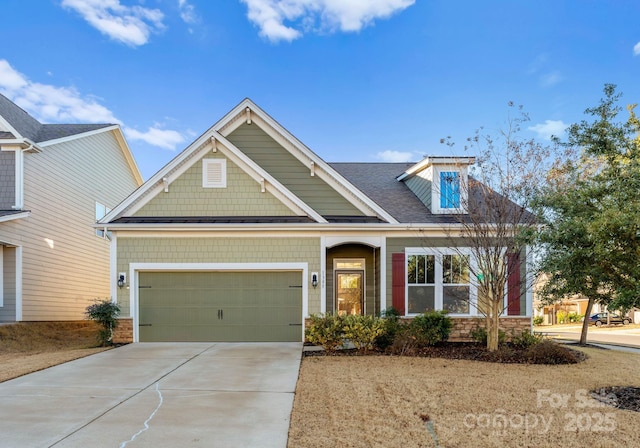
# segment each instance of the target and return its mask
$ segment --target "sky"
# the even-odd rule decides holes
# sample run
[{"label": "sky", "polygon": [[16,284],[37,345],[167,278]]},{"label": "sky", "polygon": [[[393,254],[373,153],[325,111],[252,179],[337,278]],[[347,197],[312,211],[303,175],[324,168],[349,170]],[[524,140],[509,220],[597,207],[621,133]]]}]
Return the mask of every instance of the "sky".
[{"label": "sky", "polygon": [[[489,133],[499,133],[513,114],[508,102],[523,106],[530,118],[521,135],[547,141],[552,134],[562,137],[565,127],[585,118],[583,110],[598,103],[605,83],[616,84],[625,104],[640,102],[640,4],[637,0],[225,0],[2,0],[3,22],[0,33],[0,91],[43,123],[120,123],[144,178],[149,178],[247,96],[327,162],[385,162],[418,161],[427,155],[450,155],[461,152],[467,138],[480,128]],[[449,135],[456,144],[452,150],[439,142]]]}]

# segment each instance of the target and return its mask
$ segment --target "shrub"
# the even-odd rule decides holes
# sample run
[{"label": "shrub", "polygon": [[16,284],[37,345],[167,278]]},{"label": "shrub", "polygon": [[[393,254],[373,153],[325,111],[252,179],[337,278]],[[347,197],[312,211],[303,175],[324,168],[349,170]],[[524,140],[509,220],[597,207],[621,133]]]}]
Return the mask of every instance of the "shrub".
[{"label": "shrub", "polygon": [[402,356],[407,355],[413,355],[418,345],[418,340],[415,334],[415,329],[409,324],[399,323],[391,344],[387,349],[393,354]]},{"label": "shrub", "polygon": [[103,346],[112,345],[113,333],[118,324],[118,320],[117,318],[120,312],[120,308],[118,304],[106,299],[100,300],[96,299],[94,304],[88,306],[85,312],[87,318],[96,322],[103,327],[99,331],[97,338],[99,343]]},{"label": "shrub", "polygon": [[546,339],[538,343],[529,347],[525,353],[525,356],[530,363],[537,364],[572,364],[580,362],[580,358],[576,352],[565,347],[549,339]]},{"label": "shrub", "polygon": [[[485,327],[478,327],[470,332],[470,337],[475,341],[484,345],[486,345],[488,336],[487,332]],[[498,332],[498,341],[499,345],[503,345],[506,341],[506,334],[503,330],[499,329]]]},{"label": "shrub", "polygon": [[569,314],[568,312],[567,318],[568,322],[572,323],[576,323],[581,321],[581,320],[584,316],[575,312],[570,312]]},{"label": "shrub", "polygon": [[535,316],[533,319],[533,324],[537,326],[542,325],[544,322],[544,317],[542,316]]},{"label": "shrub", "polygon": [[343,345],[343,328],[344,318],[338,315],[329,314],[324,315],[316,314],[310,316],[310,325],[306,328],[305,333],[307,340],[313,344],[321,346],[328,352],[333,352]]},{"label": "shrub", "polygon": [[384,328],[383,332],[375,339],[374,344],[376,347],[383,350],[391,347],[398,333],[403,325],[400,319],[400,313],[393,307],[391,307],[381,312],[381,321],[383,322]]},{"label": "shrub", "polygon": [[447,315],[447,311],[430,311],[415,317],[409,325],[409,330],[415,337],[418,344],[432,345],[448,340],[452,325],[452,320]]},{"label": "shrub", "polygon": [[362,315],[348,315],[343,320],[343,333],[344,337],[354,344],[356,349],[366,351],[372,348],[376,339],[385,332],[385,323],[381,318],[372,316]]},{"label": "shrub", "polygon": [[538,334],[534,334],[528,331],[523,331],[520,335],[512,336],[511,341],[512,345],[516,348],[522,349],[526,349],[539,343],[544,340],[543,336]]},{"label": "shrub", "polygon": [[566,311],[562,310],[558,310],[556,314],[557,321],[559,324],[563,324],[567,322],[567,318],[568,314]]}]

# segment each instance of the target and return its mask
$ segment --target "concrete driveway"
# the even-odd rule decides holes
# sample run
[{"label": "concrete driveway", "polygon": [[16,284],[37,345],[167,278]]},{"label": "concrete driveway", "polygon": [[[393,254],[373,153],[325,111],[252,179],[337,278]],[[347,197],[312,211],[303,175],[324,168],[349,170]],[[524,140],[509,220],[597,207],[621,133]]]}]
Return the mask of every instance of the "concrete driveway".
[{"label": "concrete driveway", "polygon": [[141,343],[129,345],[57,366],[0,384],[0,446],[5,447],[208,447],[286,447],[289,423],[301,357],[302,343]]}]

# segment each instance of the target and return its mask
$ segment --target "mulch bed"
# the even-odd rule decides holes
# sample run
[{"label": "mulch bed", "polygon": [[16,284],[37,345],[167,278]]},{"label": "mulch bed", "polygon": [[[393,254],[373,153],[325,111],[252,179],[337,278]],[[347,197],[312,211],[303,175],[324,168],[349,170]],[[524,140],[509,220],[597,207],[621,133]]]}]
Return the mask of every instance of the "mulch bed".
[{"label": "mulch bed", "polygon": [[489,352],[484,344],[467,342],[448,342],[437,344],[436,346],[415,348],[404,353],[398,353],[391,350],[383,350],[375,349],[363,352],[352,349],[343,349],[332,352],[325,352],[324,350],[304,351],[304,356],[358,356],[371,355],[394,356],[400,355],[405,356],[425,357],[489,362],[517,364],[568,364],[580,362],[586,359],[587,355],[583,352],[550,341],[544,344],[539,344],[542,350],[538,350],[542,356],[536,356],[528,349],[519,348],[509,344],[502,345],[496,352]]},{"label": "mulch bed", "polygon": [[595,399],[605,404],[619,409],[640,412],[640,388],[628,386],[610,386],[591,391],[591,396]]}]

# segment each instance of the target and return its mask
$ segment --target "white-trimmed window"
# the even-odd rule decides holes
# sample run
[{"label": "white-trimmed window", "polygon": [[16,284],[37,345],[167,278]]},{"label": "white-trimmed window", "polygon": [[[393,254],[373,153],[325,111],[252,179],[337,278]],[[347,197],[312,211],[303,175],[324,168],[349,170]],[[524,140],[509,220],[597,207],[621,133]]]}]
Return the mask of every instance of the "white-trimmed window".
[{"label": "white-trimmed window", "polygon": [[445,166],[434,167],[432,177],[432,187],[431,208],[433,213],[442,214],[451,214],[466,213],[466,204],[468,197],[468,176],[465,170],[455,166]]},{"label": "white-trimmed window", "polygon": [[227,184],[226,169],[226,159],[203,159],[203,188],[226,188]]},{"label": "white-trimmed window", "polygon": [[[95,220],[96,222],[103,218],[107,214],[112,210],[99,202],[95,202]],[[95,234],[99,237],[103,238],[105,237],[105,233],[103,229],[96,229]]]},{"label": "white-trimmed window", "polygon": [[452,314],[461,315],[475,314],[472,305],[477,294],[477,287],[471,283],[470,274],[470,264],[471,260],[470,251],[463,249],[431,248],[406,248],[406,308],[408,316],[434,310],[445,310]]}]

